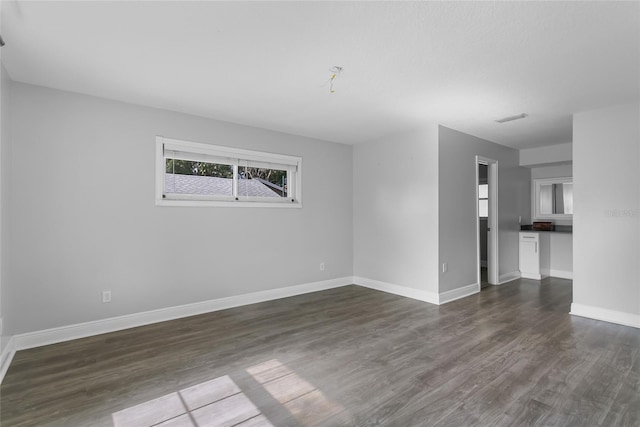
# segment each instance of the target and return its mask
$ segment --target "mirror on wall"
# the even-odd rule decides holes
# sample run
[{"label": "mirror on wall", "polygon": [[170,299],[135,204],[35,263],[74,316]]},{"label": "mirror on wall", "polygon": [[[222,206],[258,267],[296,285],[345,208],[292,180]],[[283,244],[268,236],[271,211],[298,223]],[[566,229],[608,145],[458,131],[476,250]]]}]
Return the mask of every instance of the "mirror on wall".
[{"label": "mirror on wall", "polygon": [[534,187],[533,191],[534,199],[534,218],[539,219],[562,219],[571,218],[573,213],[573,184],[571,176],[559,178],[535,179],[533,182]]}]

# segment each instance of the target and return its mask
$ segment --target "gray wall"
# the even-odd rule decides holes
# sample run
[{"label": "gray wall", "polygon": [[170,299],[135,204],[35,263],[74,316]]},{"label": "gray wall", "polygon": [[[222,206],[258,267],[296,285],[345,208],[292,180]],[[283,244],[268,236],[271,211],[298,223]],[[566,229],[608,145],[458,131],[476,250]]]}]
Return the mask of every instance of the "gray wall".
[{"label": "gray wall", "polygon": [[[199,301],[353,275],[432,292],[446,292],[475,282],[475,154],[500,161],[500,275],[518,270],[517,217],[530,222],[530,170],[519,166],[518,151],[443,127],[427,126],[424,130],[396,135],[353,147],[16,83],[9,83],[3,69],[0,149],[2,266],[0,272],[0,312],[10,333],[21,333]],[[574,164],[576,187],[576,238],[574,302],[632,313],[640,313],[637,260],[639,244],[638,104],[576,114]],[[156,135],[302,156],[304,160],[304,209],[184,208],[154,206],[154,145]],[[99,293],[104,289],[113,290],[113,303],[101,304]],[[442,261],[450,264],[448,273],[439,272]],[[607,156],[602,156],[602,140],[608,141]],[[327,270],[320,273],[318,263],[326,262]]]},{"label": "gray wall", "polygon": [[9,303],[10,297],[7,275],[9,266],[7,259],[10,227],[8,222],[9,196],[9,191],[11,163],[9,106],[10,98],[10,81],[4,66],[0,65],[0,322],[2,325],[2,333],[0,333],[0,355],[8,342],[7,326],[4,321],[8,318]]},{"label": "gray wall", "polygon": [[439,235],[439,265],[446,262],[449,270],[444,274],[439,268],[440,281],[439,293],[477,283],[476,206],[475,155],[497,160],[499,164],[499,242],[500,276],[518,271],[518,234],[519,230],[518,217],[522,216],[523,223],[530,221],[530,189],[531,177],[530,170],[519,166],[519,152],[513,149],[441,126],[439,130]]},{"label": "gray wall", "polygon": [[[15,334],[132,313],[352,275],[352,147],[159,110],[21,84],[13,82],[11,105],[13,162],[10,216],[12,234],[10,243],[11,328]],[[303,157],[303,209],[254,208],[158,207],[154,205],[155,135]],[[111,289],[114,301],[102,305],[101,290]],[[326,262],[326,271],[319,271],[319,262]]]},{"label": "gray wall", "polygon": [[420,131],[396,135],[364,144],[354,146],[353,156],[354,242],[354,275],[393,284],[438,293],[437,257],[438,251],[438,159],[437,126],[433,125]]},{"label": "gray wall", "polygon": [[640,273],[639,269],[640,249],[640,131],[640,104],[635,103],[575,114],[573,123],[574,195],[574,262],[573,303],[633,314],[640,314]]},{"label": "gray wall", "polygon": [[525,166],[534,167],[538,165],[542,166],[552,164],[558,164],[572,162],[572,142],[567,143],[533,148],[520,150],[519,155],[521,166]]},{"label": "gray wall", "polygon": [[552,277],[555,272],[573,273],[573,235],[570,233],[549,233],[550,237],[550,268],[552,271]]},{"label": "gray wall", "polygon": [[569,177],[573,177],[573,168],[572,164],[566,164],[564,165],[558,165],[550,166],[536,167],[531,169],[532,179],[548,178]]}]

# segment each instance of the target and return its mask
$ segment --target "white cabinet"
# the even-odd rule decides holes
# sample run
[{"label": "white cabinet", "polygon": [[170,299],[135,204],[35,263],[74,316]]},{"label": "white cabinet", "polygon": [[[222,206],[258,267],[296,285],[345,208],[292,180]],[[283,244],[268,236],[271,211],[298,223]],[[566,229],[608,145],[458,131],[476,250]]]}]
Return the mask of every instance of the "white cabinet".
[{"label": "white cabinet", "polygon": [[530,232],[520,232],[519,243],[519,268],[521,273],[521,277],[526,278],[540,280],[545,277],[549,276],[550,264],[550,241],[548,233]]}]

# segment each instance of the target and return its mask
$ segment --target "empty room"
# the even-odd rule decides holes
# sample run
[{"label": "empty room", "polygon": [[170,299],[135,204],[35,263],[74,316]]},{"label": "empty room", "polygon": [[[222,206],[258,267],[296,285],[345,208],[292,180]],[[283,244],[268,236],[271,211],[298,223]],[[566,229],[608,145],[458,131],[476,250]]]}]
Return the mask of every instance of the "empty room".
[{"label": "empty room", "polygon": [[0,7],[0,425],[85,427],[252,426],[640,426],[640,1],[43,1],[5,0]]}]

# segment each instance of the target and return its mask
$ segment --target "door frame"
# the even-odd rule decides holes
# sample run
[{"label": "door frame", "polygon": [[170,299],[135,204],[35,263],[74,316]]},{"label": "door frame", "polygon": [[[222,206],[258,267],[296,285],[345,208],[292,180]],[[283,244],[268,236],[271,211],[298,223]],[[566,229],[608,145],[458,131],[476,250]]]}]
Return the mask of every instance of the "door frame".
[{"label": "door frame", "polygon": [[499,285],[499,235],[498,218],[499,214],[498,193],[498,160],[487,158],[480,156],[476,156],[475,161],[476,203],[476,247],[477,277],[478,289],[481,285],[480,239],[480,222],[478,202],[479,198],[479,164],[488,165],[489,202],[489,211],[488,226],[489,230],[487,238],[487,258],[488,280],[489,284],[494,285]]}]

